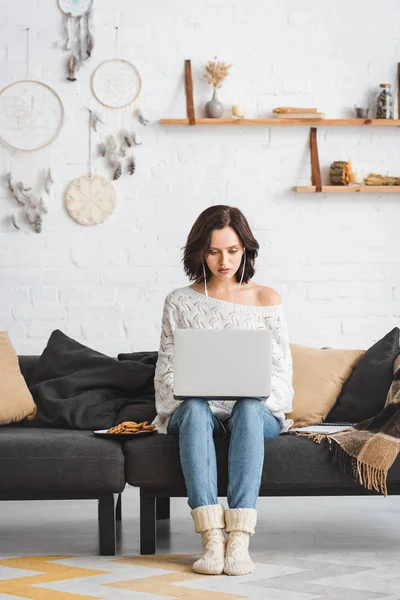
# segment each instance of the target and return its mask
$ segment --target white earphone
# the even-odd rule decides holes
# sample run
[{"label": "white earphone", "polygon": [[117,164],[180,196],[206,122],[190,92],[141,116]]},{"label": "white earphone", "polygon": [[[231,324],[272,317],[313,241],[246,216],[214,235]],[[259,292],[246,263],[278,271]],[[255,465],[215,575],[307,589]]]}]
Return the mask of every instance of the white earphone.
[{"label": "white earphone", "polygon": [[[243,257],[244,255],[243,266],[241,276],[241,277],[238,288],[236,292],[235,298],[234,305],[236,305],[237,298],[243,279],[245,269],[246,261],[246,249],[244,249]],[[202,258],[203,276],[204,278],[205,294],[206,297],[208,302],[208,294],[206,278],[206,273],[205,268],[204,261]]]}]

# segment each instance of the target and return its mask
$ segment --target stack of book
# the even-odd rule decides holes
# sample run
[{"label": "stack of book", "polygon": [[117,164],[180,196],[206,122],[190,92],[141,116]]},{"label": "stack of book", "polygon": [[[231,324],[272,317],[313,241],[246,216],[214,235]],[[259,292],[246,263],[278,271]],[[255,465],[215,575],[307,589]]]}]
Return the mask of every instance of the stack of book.
[{"label": "stack of book", "polygon": [[279,107],[272,110],[274,114],[278,119],[304,119],[319,120],[325,118],[325,113],[320,112],[315,108],[307,108],[285,107]]}]

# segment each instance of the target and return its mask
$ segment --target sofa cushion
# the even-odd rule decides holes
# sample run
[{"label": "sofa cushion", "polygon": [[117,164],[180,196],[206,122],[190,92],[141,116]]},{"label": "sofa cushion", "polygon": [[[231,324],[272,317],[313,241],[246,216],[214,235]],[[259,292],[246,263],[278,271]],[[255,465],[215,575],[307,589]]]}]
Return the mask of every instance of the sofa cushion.
[{"label": "sofa cushion", "polygon": [[325,420],[328,414],[334,405],[346,381],[350,376],[355,366],[365,353],[365,350],[347,350],[327,348],[314,348],[291,343],[290,347],[293,361],[293,379],[294,395],[292,412],[288,414],[287,418],[293,419],[296,426],[309,425]]},{"label": "sofa cushion", "polygon": [[154,366],[138,361],[119,361],[90,348],[67,336],[58,329],[51,334],[45,349],[39,359],[31,376],[30,389],[36,401],[38,409],[37,419],[42,425],[56,428],[65,427],[73,429],[104,429],[109,428],[125,420],[142,421],[151,421],[155,415],[154,398],[148,393],[149,387],[153,386],[154,374]]},{"label": "sofa cushion", "polygon": [[4,492],[42,493],[51,492],[67,493],[82,492],[97,494],[120,493],[125,487],[124,457],[121,445],[118,441],[96,437],[92,432],[57,429],[48,429],[44,432],[40,430],[14,426],[7,426],[0,429],[0,494]]},{"label": "sofa cushion", "polygon": [[34,418],[36,413],[36,407],[33,398],[21,373],[17,355],[12,345],[7,331],[0,331],[0,425],[4,425],[13,422],[17,422],[27,418]]},{"label": "sofa cushion", "polygon": [[[351,476],[342,472],[332,461],[332,455],[328,448],[328,444],[317,444],[308,438],[285,434],[275,438],[265,440],[265,454],[260,495],[267,494],[269,490],[309,489],[326,487],[355,488],[361,487]],[[134,438],[125,442],[123,448],[126,461],[126,480],[130,485],[169,492],[173,495],[186,495],[184,480],[180,465],[178,436],[160,434],[156,436],[138,439]],[[229,440],[225,438],[214,438],[217,454],[219,485],[219,496],[226,496],[227,486],[227,471]],[[400,456],[389,471],[388,482],[400,483]]]},{"label": "sofa cushion", "polygon": [[400,330],[396,327],[372,346],[356,366],[353,372],[344,387],[335,405],[330,412],[327,418],[328,421],[339,421],[360,422],[377,414],[383,409],[393,378],[393,367],[396,357],[400,354],[399,339]]}]

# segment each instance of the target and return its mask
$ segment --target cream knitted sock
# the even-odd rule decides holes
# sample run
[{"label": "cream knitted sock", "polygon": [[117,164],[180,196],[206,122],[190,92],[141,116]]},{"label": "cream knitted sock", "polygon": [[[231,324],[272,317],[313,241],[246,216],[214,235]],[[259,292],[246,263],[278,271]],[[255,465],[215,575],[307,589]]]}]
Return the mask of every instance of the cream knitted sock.
[{"label": "cream knitted sock", "polygon": [[224,516],[224,507],[219,504],[217,505],[211,505],[201,506],[191,511],[191,514],[194,521],[196,532],[201,533],[202,537],[202,547],[203,549],[201,557],[193,564],[193,571],[204,574],[222,574],[224,567],[225,545],[225,536],[223,530],[225,525]]},{"label": "cream knitted sock", "polygon": [[242,575],[252,572],[255,568],[248,551],[249,545],[249,537],[254,534],[257,517],[257,511],[254,509],[239,508],[235,509],[229,509],[225,511],[226,531],[228,534],[224,567],[224,573],[231,575]]}]

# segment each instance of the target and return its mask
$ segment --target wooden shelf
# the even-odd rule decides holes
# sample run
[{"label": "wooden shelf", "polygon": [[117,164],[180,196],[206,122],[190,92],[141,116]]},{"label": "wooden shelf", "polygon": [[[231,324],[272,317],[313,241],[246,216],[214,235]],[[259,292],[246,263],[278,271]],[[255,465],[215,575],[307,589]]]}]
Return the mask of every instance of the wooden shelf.
[{"label": "wooden shelf", "polygon": [[[322,192],[318,193],[400,193],[400,186],[375,186],[359,185],[337,186],[328,185],[326,186],[322,186]],[[294,191],[302,193],[316,193],[316,186],[295,186]]]},{"label": "wooden shelf", "polygon": [[[266,125],[270,126],[274,125],[299,125],[308,126],[312,125],[329,126],[362,126],[385,127],[400,127],[400,119],[283,119],[273,118],[239,119],[228,119],[222,118],[218,119],[208,118],[197,118],[194,125],[232,125],[236,126],[253,125]],[[189,125],[189,118],[181,119],[161,119],[161,125]]]}]

